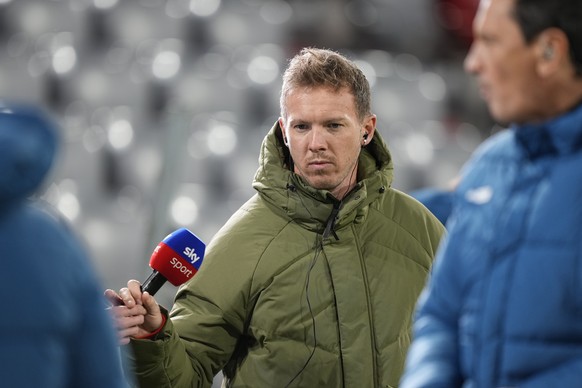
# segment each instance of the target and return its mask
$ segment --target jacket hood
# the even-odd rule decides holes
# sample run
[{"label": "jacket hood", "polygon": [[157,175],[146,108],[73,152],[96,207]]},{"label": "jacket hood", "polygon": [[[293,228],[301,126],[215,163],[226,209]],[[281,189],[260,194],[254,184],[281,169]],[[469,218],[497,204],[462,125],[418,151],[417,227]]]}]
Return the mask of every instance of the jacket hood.
[{"label": "jacket hood", "polygon": [[329,191],[315,189],[307,184],[304,180],[290,169],[290,154],[283,142],[280,125],[276,122],[263,141],[260,152],[259,161],[259,167],[255,175],[253,186],[272,207],[274,211],[285,214],[296,222],[303,224],[307,229],[320,230],[329,217],[334,206],[341,206],[336,224],[338,227],[353,220],[364,207],[386,191],[393,181],[393,163],[387,147],[378,131],[376,131],[372,140],[367,146],[363,147],[359,157],[358,170],[358,181],[355,187],[341,202],[334,198]]},{"label": "jacket hood", "polygon": [[57,148],[57,131],[55,125],[46,113],[31,105],[15,105],[0,103],[0,166],[2,173],[0,177],[0,203],[25,198],[34,192],[42,183],[53,162]]}]

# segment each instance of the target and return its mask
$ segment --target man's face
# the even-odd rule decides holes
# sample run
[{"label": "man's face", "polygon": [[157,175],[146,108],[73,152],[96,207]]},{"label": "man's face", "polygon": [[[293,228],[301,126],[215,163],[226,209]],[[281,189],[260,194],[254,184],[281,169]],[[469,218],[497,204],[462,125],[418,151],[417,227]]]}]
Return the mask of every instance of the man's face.
[{"label": "man's face", "polygon": [[504,123],[532,121],[537,119],[543,106],[544,98],[536,68],[537,57],[534,44],[527,45],[518,24],[512,15],[515,0],[482,0],[473,25],[474,33],[474,41],[465,60],[465,70],[477,77],[481,93],[488,105],[491,114],[495,119]]},{"label": "man's face", "polygon": [[[360,123],[357,117],[354,96],[345,89],[335,90],[320,87],[318,88],[298,88],[291,90],[286,99],[286,119],[280,118],[280,124],[294,162],[294,171],[315,188],[329,190],[336,198],[341,199],[353,186],[356,180],[358,156],[364,141],[369,142],[373,136],[376,120],[376,116],[370,116],[364,123]],[[367,140],[363,139],[364,132],[368,134]]]}]

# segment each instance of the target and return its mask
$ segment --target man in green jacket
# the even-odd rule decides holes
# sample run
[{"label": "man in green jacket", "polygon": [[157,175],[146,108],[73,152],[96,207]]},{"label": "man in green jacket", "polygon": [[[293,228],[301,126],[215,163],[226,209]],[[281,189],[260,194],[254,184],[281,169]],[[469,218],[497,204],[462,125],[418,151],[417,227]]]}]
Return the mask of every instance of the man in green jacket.
[{"label": "man in green jacket", "polygon": [[353,62],[334,51],[306,48],[292,59],[284,75],[281,97],[281,116],[264,139],[253,186],[258,192],[232,216],[207,247],[205,261],[197,275],[180,289],[170,312],[159,306],[151,295],[141,292],[139,281],[132,280],[118,293],[106,291],[112,302],[121,305],[113,309],[117,319],[122,343],[130,342],[135,356],[135,372],[141,387],[210,387],[215,375],[222,369],[227,387],[393,387],[398,384],[410,340],[411,317],[417,298],[423,287],[444,228],[436,218],[419,202],[391,187],[393,166],[390,154],[379,133],[375,131],[376,119],[370,108],[370,87],[364,75]]}]

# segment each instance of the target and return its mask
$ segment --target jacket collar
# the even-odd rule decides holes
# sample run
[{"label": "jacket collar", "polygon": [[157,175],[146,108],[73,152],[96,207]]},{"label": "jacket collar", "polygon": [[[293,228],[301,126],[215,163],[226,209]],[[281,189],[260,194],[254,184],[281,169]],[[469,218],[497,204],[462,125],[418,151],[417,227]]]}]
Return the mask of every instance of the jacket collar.
[{"label": "jacket collar", "polygon": [[363,148],[359,158],[358,177],[358,182],[355,188],[340,203],[326,190],[317,190],[310,186],[299,176],[291,171],[288,149],[283,143],[280,126],[276,122],[264,139],[261,147],[259,159],[259,167],[255,175],[253,186],[271,207],[275,211],[292,219],[309,229],[322,232],[329,217],[335,206],[341,205],[335,225],[339,227],[354,220],[366,206],[384,192],[391,185],[393,176],[393,166],[390,154],[380,134],[376,131],[371,143]]},{"label": "jacket collar", "polygon": [[582,104],[564,114],[539,124],[526,124],[513,126],[518,142],[524,149],[530,159],[534,159],[545,156],[558,155],[566,155],[577,151],[582,148]]}]

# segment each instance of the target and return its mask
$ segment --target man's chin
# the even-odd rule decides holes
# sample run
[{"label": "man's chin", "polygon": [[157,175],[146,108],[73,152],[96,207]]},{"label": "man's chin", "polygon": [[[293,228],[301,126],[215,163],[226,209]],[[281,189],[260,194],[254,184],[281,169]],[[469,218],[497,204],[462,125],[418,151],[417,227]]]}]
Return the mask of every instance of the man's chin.
[{"label": "man's chin", "polygon": [[307,179],[307,183],[312,187],[318,190],[331,190],[333,187],[329,181],[330,180],[322,179],[318,179],[318,177],[309,177],[311,178]]},{"label": "man's chin", "polygon": [[509,117],[511,116],[505,107],[492,103],[488,103],[489,112],[492,118],[500,125],[506,125],[514,121]]}]

